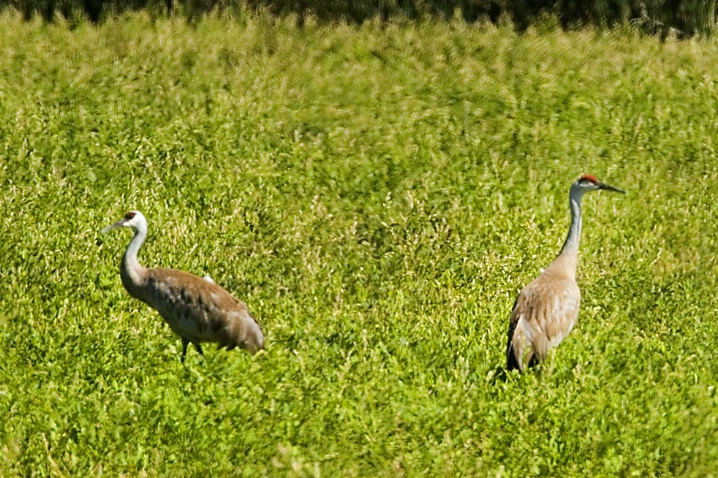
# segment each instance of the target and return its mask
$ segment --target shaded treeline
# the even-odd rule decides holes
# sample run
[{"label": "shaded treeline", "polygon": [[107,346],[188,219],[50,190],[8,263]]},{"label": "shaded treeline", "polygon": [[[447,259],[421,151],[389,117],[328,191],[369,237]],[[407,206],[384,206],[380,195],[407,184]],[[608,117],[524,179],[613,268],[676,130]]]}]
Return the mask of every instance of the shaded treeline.
[{"label": "shaded treeline", "polygon": [[374,18],[385,20],[398,17],[414,20],[427,17],[447,19],[459,14],[467,22],[486,20],[497,22],[502,18],[510,18],[518,29],[522,30],[547,14],[557,17],[563,29],[591,25],[605,27],[629,24],[637,25],[646,31],[664,36],[674,31],[678,36],[708,35],[713,28],[716,16],[716,0],[362,0],[358,1],[344,0],[0,0],[0,8],[16,8],[28,20],[39,14],[45,21],[52,21],[57,14],[74,21],[83,16],[94,22],[99,22],[108,15],[137,10],[146,10],[156,15],[183,15],[190,19],[195,19],[208,12],[220,10],[241,14],[248,11],[262,9],[276,15],[295,14],[301,24],[308,14],[322,22],[339,20],[358,23]]}]

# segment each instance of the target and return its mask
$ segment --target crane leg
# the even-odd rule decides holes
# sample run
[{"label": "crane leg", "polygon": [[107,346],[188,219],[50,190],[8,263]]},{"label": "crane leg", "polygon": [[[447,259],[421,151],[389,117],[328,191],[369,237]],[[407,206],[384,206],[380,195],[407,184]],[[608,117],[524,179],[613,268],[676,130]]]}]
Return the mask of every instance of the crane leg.
[{"label": "crane leg", "polygon": [[540,361],[536,355],[532,354],[529,360],[528,364],[529,368],[532,368],[538,365],[539,365]]},{"label": "crane leg", "polygon": [[182,338],[182,349],[181,362],[184,363],[184,359],[185,361],[187,347],[189,343],[189,341],[183,337]]},{"label": "crane leg", "polygon": [[[183,337],[182,338],[182,351],[181,362],[184,363],[186,356],[186,354],[187,348],[190,342],[191,341]],[[204,358],[204,354],[202,349],[199,343],[192,342],[193,345],[198,352]]]}]

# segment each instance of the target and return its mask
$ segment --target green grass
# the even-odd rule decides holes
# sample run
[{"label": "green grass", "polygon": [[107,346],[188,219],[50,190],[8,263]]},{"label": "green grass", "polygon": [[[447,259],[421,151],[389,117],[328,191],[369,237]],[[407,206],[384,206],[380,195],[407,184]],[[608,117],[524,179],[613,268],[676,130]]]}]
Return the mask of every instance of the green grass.
[{"label": "green grass", "polygon": [[[718,289],[716,285],[718,42],[666,42],[625,33],[530,31],[520,37],[507,28],[432,23],[294,28],[291,21],[206,19],[193,28],[177,21],[130,17],[72,31],[4,14],[0,26],[0,476],[667,476],[709,476],[718,470]],[[206,361],[190,349],[185,366],[179,362],[180,343],[154,311],[129,297],[119,281],[118,264],[130,233],[98,234],[129,209],[141,209],[150,222],[150,235],[140,257],[145,265],[172,267],[210,276],[248,304],[265,328],[268,348],[257,357],[206,347]],[[584,296],[578,325],[541,369],[522,376],[503,373],[505,338],[513,298],[557,254],[569,224],[568,187],[583,172],[628,190],[627,196],[596,193],[586,198],[579,281]]]}]

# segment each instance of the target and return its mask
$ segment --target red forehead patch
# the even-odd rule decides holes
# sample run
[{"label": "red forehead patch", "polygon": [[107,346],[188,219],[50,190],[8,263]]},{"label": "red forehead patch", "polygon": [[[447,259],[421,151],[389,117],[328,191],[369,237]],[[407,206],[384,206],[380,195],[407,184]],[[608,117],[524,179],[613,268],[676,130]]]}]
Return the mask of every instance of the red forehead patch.
[{"label": "red forehead patch", "polygon": [[135,217],[135,212],[130,211],[129,213],[128,211],[124,217],[126,220],[130,220]]},{"label": "red forehead patch", "polygon": [[591,175],[584,175],[580,177],[581,182],[582,181],[589,181],[593,183],[598,183],[598,181],[596,177]]}]

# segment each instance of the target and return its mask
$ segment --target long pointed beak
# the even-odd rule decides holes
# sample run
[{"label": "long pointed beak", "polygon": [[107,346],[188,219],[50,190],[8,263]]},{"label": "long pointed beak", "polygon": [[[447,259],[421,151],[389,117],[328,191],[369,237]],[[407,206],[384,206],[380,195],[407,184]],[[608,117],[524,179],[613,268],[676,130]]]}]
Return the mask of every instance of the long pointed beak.
[{"label": "long pointed beak", "polygon": [[611,191],[623,194],[625,194],[625,191],[619,188],[603,183],[599,183],[599,188],[605,190]]},{"label": "long pointed beak", "polygon": [[105,233],[111,230],[121,227],[125,224],[126,220],[124,218],[111,225],[106,227],[101,230],[101,233]]}]

